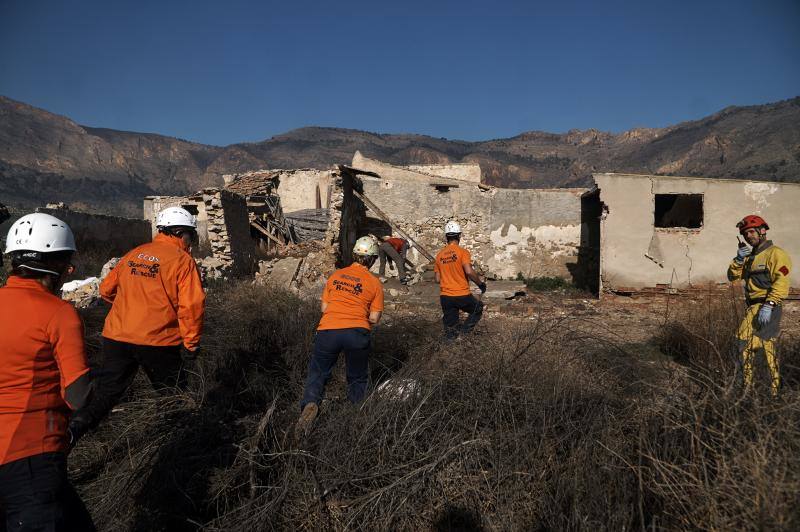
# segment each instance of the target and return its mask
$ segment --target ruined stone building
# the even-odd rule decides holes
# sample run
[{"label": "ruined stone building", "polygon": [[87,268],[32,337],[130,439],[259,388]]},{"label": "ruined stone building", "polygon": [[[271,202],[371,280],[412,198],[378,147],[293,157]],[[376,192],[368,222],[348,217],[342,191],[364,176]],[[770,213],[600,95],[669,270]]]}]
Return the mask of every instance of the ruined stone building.
[{"label": "ruined stone building", "polygon": [[[736,249],[736,222],[748,213],[763,215],[773,227],[768,235],[800,264],[800,239],[795,232],[799,221],[800,185],[717,179],[611,174],[595,174],[592,189],[503,189],[482,184],[479,164],[396,166],[365,157],[356,151],[351,165],[329,170],[267,170],[226,177],[226,189],[207,189],[187,198],[153,197],[145,199],[145,216],[154,225],[155,214],[165,206],[180,205],[198,215],[201,254],[209,265],[232,274],[253,271],[254,219],[261,215],[266,196],[282,205],[290,228],[293,215],[306,216],[305,238],[319,239],[340,265],[350,263],[350,251],[356,239],[367,234],[405,236],[413,242],[408,258],[417,265],[425,265],[444,244],[443,226],[450,219],[463,225],[462,245],[471,251],[475,265],[491,279],[556,276],[595,291],[629,292],[655,290],[668,291],[727,283],[726,268]],[[797,269],[792,274],[792,285],[800,286]]]},{"label": "ruined stone building", "polygon": [[[486,186],[480,182],[480,167],[474,164],[456,165],[400,167],[369,159],[356,152],[351,168],[368,174],[358,174],[359,186],[367,198],[393,223],[431,254],[435,254],[444,244],[443,227],[448,220],[457,220],[463,227],[462,245],[471,251],[474,262],[491,278],[513,278],[520,274],[527,276],[557,276],[582,282],[584,275],[578,262],[581,239],[581,196],[587,189],[505,189]],[[357,231],[380,235],[392,233],[391,225],[367,208],[366,220],[357,225]],[[415,263],[425,259],[418,248],[409,253]]]},{"label": "ruined stone building", "polygon": [[[761,182],[720,179],[618,174],[594,174],[596,188],[584,197],[584,209],[593,215],[587,218],[594,245],[599,249],[598,280],[603,290],[632,291],[650,288],[680,289],[727,283],[726,269],[737,248],[737,222],[747,214],[759,214],[770,224],[769,238],[788,252],[796,264],[800,264],[800,235],[797,230],[800,225],[800,184]],[[800,287],[800,274],[796,267],[791,274],[792,287]]]},{"label": "ruined stone building", "polygon": [[[392,230],[386,219],[433,254],[443,245],[442,226],[450,218],[460,222],[464,230],[463,245],[471,250],[475,263],[493,278],[559,276],[593,290],[628,292],[654,289],[667,291],[727,284],[726,269],[736,250],[736,222],[749,213],[761,214],[772,226],[768,236],[800,263],[800,237],[795,230],[800,224],[800,184],[757,182],[737,180],[613,174],[595,174],[593,189],[504,189],[485,186],[473,176],[468,180],[451,177],[448,166],[399,167],[366,158],[357,153],[351,165],[358,177],[353,186],[385,216],[377,216],[374,209],[366,208],[363,221],[349,221],[349,227],[357,233],[389,234]],[[800,287],[800,273],[792,272],[792,287]],[[420,250],[413,250],[413,259],[421,261]],[[357,194],[345,201],[362,202]],[[357,216],[360,211],[353,206],[349,211]]]}]

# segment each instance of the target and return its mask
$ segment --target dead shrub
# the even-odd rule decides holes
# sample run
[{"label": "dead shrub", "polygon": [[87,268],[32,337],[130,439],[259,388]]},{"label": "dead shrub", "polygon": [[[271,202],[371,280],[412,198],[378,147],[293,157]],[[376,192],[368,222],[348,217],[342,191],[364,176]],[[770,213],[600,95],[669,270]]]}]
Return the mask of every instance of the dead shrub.
[{"label": "dead shrub", "polygon": [[[209,294],[205,349],[188,393],[156,396],[142,380],[98,432],[85,438],[71,456],[71,471],[101,530],[257,530],[270,529],[529,530],[796,528],[800,405],[795,376],[790,378],[778,402],[759,396],[745,398],[733,383],[735,360],[727,355],[736,320],[721,302],[707,301],[675,314],[655,343],[684,365],[642,363],[641,352],[654,346],[615,344],[600,324],[568,317],[522,321],[485,320],[477,333],[451,345],[443,343],[437,317],[391,316],[375,331],[372,382],[415,383],[400,394],[374,390],[364,403],[355,407],[344,401],[342,370],[335,372],[319,417],[309,436],[296,445],[291,438],[319,311],[317,302],[305,302],[284,291],[243,284],[216,286]],[[86,311],[89,339],[96,338],[103,318],[99,309]],[[793,349],[796,357],[798,343],[787,342],[781,349]]]},{"label": "dead shrub", "polygon": [[[798,353],[796,340],[786,339],[779,347],[785,379],[781,396],[774,400],[767,395],[768,385],[756,389],[757,393],[744,393],[739,374],[739,354],[735,342],[735,332],[742,315],[741,309],[734,300],[709,298],[678,313],[681,319],[668,322],[658,340],[664,351],[689,367],[688,379],[656,388],[637,416],[645,420],[640,471],[648,491],[659,501],[658,524],[667,529],[698,529],[713,530],[736,529],[756,530],[797,528],[799,515],[796,506],[796,495],[800,489],[800,463],[798,459],[800,408],[800,395],[797,390],[796,364]],[[757,355],[757,382],[768,383],[762,358]]]}]

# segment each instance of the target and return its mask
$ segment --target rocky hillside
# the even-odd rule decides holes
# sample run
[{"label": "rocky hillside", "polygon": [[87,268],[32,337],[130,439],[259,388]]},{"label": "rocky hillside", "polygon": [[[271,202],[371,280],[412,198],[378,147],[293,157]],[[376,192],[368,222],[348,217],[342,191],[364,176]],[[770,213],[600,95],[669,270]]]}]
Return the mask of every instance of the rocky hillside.
[{"label": "rocky hillside", "polygon": [[800,181],[800,98],[760,106],[732,107],[705,118],[661,129],[636,129],[618,135],[594,130],[575,130],[562,134],[528,132],[512,138],[475,142],[455,141],[411,134],[387,135],[335,128],[303,128],[260,142],[217,147],[159,135],[127,132],[81,126],[64,117],[0,96],[0,201],[29,207],[50,201],[65,201],[82,208],[139,214],[142,195],[181,193],[220,183],[222,174],[265,168],[324,167],[349,162],[357,149],[366,156],[398,164],[466,162],[480,162],[486,183],[510,187],[549,187],[587,185],[593,171],[613,171],[785,181]]}]

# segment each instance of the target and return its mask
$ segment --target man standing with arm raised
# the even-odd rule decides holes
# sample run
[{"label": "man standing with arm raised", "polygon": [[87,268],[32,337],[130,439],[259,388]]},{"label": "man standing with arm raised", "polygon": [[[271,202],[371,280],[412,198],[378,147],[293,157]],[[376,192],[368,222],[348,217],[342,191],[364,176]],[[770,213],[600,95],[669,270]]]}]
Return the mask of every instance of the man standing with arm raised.
[{"label": "man standing with arm raised", "polygon": [[730,281],[743,279],[747,309],[737,332],[737,337],[742,356],[744,385],[746,389],[752,388],[754,359],[756,352],[763,349],[765,357],[771,376],[771,394],[777,396],[780,386],[780,370],[775,348],[775,339],[778,335],[782,313],[782,302],[789,295],[791,262],[787,253],[767,239],[766,232],[770,228],[764,219],[756,215],[748,215],[737,224],[740,234],[752,248],[752,251],[741,242],[738,251],[728,268],[728,277]]}]

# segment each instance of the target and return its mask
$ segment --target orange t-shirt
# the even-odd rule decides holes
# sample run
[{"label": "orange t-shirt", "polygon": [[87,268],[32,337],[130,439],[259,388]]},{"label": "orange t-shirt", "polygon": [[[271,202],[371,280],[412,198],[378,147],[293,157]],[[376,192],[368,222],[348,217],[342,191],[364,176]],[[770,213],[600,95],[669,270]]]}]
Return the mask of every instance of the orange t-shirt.
[{"label": "orange t-shirt", "polygon": [[51,293],[36,280],[10,276],[5,287],[0,288],[0,465],[42,453],[63,451],[67,449],[66,433],[70,410],[82,407],[86,393],[70,395],[78,387],[88,388],[89,368],[85,357],[83,327],[81,320],[72,306]]},{"label": "orange t-shirt", "polygon": [[462,296],[471,294],[469,286],[469,282],[464,271],[464,265],[471,265],[471,255],[466,249],[462,248],[455,242],[451,242],[437,254],[434,269],[439,274],[440,282],[440,294],[444,296]]},{"label": "orange t-shirt", "polygon": [[139,246],[126,254],[100,285],[100,295],[113,305],[105,320],[103,336],[116,341],[149,346],[170,346],[183,344],[188,349],[195,350],[199,344],[203,326],[205,296],[196,264],[179,238],[159,233],[152,242]]},{"label": "orange t-shirt", "polygon": [[326,284],[322,297],[322,301],[327,303],[327,307],[316,330],[324,330],[354,328],[371,328],[368,318],[370,312],[383,312],[384,295],[383,287],[376,277],[367,270],[364,266],[354,262],[351,266],[338,270],[331,275]]}]

